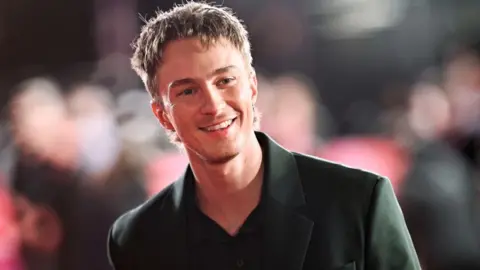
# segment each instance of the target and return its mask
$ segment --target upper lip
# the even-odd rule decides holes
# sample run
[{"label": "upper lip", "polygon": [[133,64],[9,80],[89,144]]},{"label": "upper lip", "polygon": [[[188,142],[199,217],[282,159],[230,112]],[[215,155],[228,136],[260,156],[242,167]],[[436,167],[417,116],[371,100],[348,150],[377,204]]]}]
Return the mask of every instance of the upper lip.
[{"label": "upper lip", "polygon": [[201,127],[202,128],[209,128],[215,126],[224,122],[227,121],[236,119],[236,116],[234,117],[227,118],[223,120],[217,121],[215,123],[211,124]]}]

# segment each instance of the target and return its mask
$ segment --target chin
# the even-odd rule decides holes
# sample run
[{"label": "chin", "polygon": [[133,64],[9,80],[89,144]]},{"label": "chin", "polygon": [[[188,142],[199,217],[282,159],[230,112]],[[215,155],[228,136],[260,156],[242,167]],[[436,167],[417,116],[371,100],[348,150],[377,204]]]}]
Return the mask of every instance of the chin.
[{"label": "chin", "polygon": [[235,130],[227,136],[205,136],[202,131],[191,144],[185,142],[184,145],[187,150],[207,163],[224,163],[233,159],[239,155],[246,146],[248,138],[245,132],[240,127],[236,127],[239,128]]},{"label": "chin", "polygon": [[237,147],[232,145],[233,146],[226,146],[228,147],[223,146],[219,147],[220,146],[212,146],[211,148],[203,149],[203,151],[198,151],[197,154],[201,159],[208,163],[215,164],[220,164],[228,162],[232,160],[240,154],[240,152]]},{"label": "chin", "polygon": [[238,155],[238,153],[234,154],[229,154],[213,156],[208,157],[204,158],[205,161],[210,164],[218,165],[225,164],[236,158]]}]

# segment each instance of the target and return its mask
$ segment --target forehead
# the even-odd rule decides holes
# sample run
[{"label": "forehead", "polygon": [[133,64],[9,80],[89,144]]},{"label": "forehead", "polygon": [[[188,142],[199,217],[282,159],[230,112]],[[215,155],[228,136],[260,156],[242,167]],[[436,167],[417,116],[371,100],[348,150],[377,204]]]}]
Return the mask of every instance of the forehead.
[{"label": "forehead", "polygon": [[205,79],[208,74],[219,68],[233,65],[239,67],[245,67],[245,61],[240,51],[225,39],[220,39],[207,47],[201,43],[199,39],[195,38],[172,41],[165,47],[163,55],[162,63],[157,73],[158,82],[160,86],[165,85],[172,81],[185,78],[201,79]]}]

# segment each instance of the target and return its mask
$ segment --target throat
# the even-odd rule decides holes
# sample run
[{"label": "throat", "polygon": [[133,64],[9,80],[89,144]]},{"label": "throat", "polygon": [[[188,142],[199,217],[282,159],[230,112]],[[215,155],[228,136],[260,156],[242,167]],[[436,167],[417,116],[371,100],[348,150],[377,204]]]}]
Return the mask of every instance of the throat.
[{"label": "throat", "polygon": [[257,207],[260,203],[262,195],[264,167],[262,150],[260,146],[257,142],[252,153],[249,160],[243,162],[237,166],[238,170],[234,170],[229,174],[217,177],[214,172],[200,171],[196,176],[195,194],[198,207],[204,214],[214,221],[230,235],[236,235],[249,216]]},{"label": "throat", "polygon": [[237,234],[242,226],[248,218],[256,209],[260,205],[262,194],[263,179],[260,177],[253,181],[244,189],[232,194],[225,194],[221,195],[215,194],[207,194],[202,192],[202,190],[197,190],[197,205],[202,212],[226,231],[229,235],[233,236]]}]

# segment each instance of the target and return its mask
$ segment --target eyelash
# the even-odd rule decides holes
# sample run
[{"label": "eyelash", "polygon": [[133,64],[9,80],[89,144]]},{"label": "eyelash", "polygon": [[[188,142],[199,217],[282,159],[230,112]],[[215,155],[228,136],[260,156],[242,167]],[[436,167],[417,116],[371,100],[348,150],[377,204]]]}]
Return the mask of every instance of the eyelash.
[{"label": "eyelash", "polygon": [[[226,78],[221,79],[216,83],[217,87],[219,85],[228,85],[236,80],[236,78],[234,77],[228,77]],[[195,91],[197,89],[193,87],[190,88],[187,88],[183,90],[179,93],[178,92],[177,96],[185,95],[185,92],[189,90]]]},{"label": "eyelash", "polygon": [[235,81],[236,78],[234,77],[226,77],[228,78],[224,78],[220,80],[219,81],[217,84],[224,82],[226,82],[222,84],[225,85],[227,85],[232,82]]},{"label": "eyelash", "polygon": [[185,95],[185,92],[189,90],[195,91],[195,88],[191,87],[193,88],[187,88],[183,90],[179,93],[178,92],[177,96]]}]

